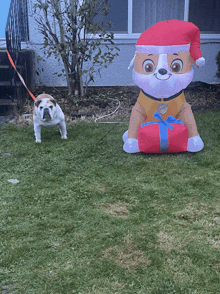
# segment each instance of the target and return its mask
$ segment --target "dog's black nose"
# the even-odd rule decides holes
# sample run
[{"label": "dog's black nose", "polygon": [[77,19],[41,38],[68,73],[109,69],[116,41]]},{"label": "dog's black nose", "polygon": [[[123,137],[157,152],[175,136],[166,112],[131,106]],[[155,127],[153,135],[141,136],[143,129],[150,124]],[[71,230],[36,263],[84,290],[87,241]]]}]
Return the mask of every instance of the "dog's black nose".
[{"label": "dog's black nose", "polygon": [[47,108],[45,108],[43,114],[43,119],[46,118],[50,117],[49,109]]},{"label": "dog's black nose", "polygon": [[162,75],[163,75],[167,74],[167,70],[162,68],[161,69],[160,68],[158,72]]}]

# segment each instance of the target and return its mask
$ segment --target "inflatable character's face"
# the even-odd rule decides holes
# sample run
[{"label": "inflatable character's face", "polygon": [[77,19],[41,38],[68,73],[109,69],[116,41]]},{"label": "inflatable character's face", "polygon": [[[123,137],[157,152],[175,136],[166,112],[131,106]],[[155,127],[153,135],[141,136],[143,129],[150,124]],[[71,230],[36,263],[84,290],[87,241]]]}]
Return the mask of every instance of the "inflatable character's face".
[{"label": "inflatable character's face", "polygon": [[191,64],[195,63],[188,50],[184,52],[180,52],[169,54],[149,54],[138,52],[137,51],[134,64],[133,77],[134,82],[146,93],[156,98],[167,98],[179,92],[187,87],[192,80],[193,76],[193,70]]}]

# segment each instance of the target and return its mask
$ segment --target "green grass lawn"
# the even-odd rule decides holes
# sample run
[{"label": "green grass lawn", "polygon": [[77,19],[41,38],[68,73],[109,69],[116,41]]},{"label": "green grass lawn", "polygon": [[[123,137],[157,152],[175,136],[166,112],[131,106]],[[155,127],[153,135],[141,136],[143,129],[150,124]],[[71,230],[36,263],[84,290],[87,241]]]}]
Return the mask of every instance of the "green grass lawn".
[{"label": "green grass lawn", "polygon": [[[1,162],[0,179],[0,207],[1,211],[0,228],[0,292],[11,289],[11,293],[30,294],[46,293],[109,294],[215,294],[220,293],[220,138],[219,110],[195,115],[200,134],[206,147],[199,153],[165,154],[125,154],[122,148],[122,134],[127,128],[128,124],[99,124],[82,122],[68,126],[68,140],[61,140],[58,131],[54,128],[42,130],[42,144],[35,144],[33,127],[16,127],[7,123],[0,130],[0,158]],[[8,179],[18,179],[18,184],[9,183]]]}]

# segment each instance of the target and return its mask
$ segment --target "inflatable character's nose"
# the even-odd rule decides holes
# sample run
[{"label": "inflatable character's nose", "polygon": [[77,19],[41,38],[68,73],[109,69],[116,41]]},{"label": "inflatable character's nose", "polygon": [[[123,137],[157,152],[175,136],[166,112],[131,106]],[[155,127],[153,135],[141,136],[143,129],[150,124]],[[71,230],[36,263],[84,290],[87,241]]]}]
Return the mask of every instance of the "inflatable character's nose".
[{"label": "inflatable character's nose", "polygon": [[158,72],[162,75],[163,75],[167,74],[167,70],[163,68],[159,69]]}]

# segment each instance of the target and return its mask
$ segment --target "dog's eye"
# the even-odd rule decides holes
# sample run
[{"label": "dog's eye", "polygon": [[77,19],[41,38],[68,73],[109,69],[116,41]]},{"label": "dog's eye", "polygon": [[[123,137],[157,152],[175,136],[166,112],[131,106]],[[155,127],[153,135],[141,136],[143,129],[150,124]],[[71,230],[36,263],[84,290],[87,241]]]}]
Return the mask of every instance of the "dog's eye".
[{"label": "dog's eye", "polygon": [[49,106],[50,109],[54,109],[53,108],[52,104],[51,106]]},{"label": "dog's eye", "polygon": [[44,108],[41,106],[40,109],[41,110]]},{"label": "dog's eye", "polygon": [[182,60],[178,59],[175,59],[171,64],[171,68],[172,72],[178,73],[178,72],[182,71],[183,65],[183,64]]},{"label": "dog's eye", "polygon": [[143,64],[143,68],[144,72],[148,73],[152,73],[155,69],[155,65],[153,61],[150,59],[148,59],[144,61]]}]

